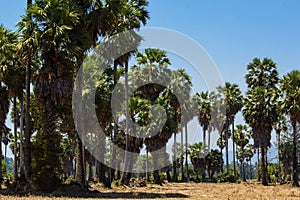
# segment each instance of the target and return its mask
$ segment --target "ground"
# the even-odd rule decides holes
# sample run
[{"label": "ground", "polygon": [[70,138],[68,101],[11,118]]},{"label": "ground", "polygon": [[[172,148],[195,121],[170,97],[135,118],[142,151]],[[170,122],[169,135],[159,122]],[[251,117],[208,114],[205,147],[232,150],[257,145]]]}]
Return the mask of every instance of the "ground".
[{"label": "ground", "polygon": [[217,183],[219,184],[211,183],[167,183],[162,186],[154,185],[147,185],[147,187],[135,188],[130,188],[121,186],[110,189],[106,189],[95,186],[97,185],[92,186],[92,190],[97,190],[101,193],[93,192],[92,194],[85,196],[84,195],[78,198],[74,197],[63,197],[56,194],[54,197],[49,195],[47,197],[34,195],[26,197],[4,196],[0,196],[0,200],[40,200],[44,199],[46,200],[53,199],[57,200],[80,199],[125,199],[157,199],[161,200],[182,199],[254,199],[285,199],[300,199],[300,188],[296,188],[289,185],[263,186],[260,184],[253,182],[235,184],[223,183]]}]

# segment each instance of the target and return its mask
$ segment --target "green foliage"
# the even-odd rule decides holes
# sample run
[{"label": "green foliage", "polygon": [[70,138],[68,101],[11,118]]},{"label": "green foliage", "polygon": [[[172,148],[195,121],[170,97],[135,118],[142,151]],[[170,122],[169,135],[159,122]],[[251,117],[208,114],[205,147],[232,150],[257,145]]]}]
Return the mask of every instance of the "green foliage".
[{"label": "green foliage", "polygon": [[235,174],[237,175],[234,175],[233,170],[233,168],[230,168],[229,171],[227,171],[216,177],[216,178],[218,182],[223,182],[221,183],[226,182],[235,183],[240,182],[240,174],[238,173]]},{"label": "green foliage", "polygon": [[202,177],[203,173],[207,170],[210,179],[213,179],[215,173],[221,171],[222,164],[223,160],[222,156],[219,150],[212,150],[206,154],[205,153],[206,150],[203,147],[202,142],[200,142],[194,144],[190,146],[189,154],[190,154],[191,161],[194,167],[194,170],[197,176],[198,177]]},{"label": "green foliage", "polygon": [[55,132],[50,135],[42,132],[38,132],[32,144],[33,148],[32,150],[33,158],[32,168],[33,166],[32,175],[34,183],[38,186],[40,190],[47,192],[51,191],[57,187],[61,181],[60,180],[60,175],[62,172],[62,150],[60,140],[61,142],[61,136],[59,132]]}]

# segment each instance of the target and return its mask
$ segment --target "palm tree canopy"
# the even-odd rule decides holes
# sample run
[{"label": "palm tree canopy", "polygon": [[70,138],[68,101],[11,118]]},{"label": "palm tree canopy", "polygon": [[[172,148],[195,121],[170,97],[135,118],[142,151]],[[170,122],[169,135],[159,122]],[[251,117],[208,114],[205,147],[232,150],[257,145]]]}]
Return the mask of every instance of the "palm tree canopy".
[{"label": "palm tree canopy", "polygon": [[291,119],[292,120],[300,122],[300,71],[296,70],[293,71],[285,75],[280,82],[280,87],[283,92],[284,101],[282,105],[284,112],[290,115]]}]

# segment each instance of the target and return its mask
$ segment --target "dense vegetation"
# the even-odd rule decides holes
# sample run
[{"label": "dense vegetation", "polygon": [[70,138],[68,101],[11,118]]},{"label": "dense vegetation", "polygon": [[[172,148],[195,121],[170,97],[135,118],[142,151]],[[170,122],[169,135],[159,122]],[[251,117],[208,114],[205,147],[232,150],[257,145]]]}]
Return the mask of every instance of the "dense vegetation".
[{"label": "dense vegetation", "polygon": [[[19,29],[14,32],[0,25],[0,155],[2,155],[2,143],[12,149],[14,156],[12,179],[0,157],[0,180],[14,183],[10,187],[18,187],[18,183],[25,183],[42,191],[52,191],[67,179],[86,186],[94,179],[110,188],[113,181],[120,180],[122,184],[129,184],[132,177],[140,176],[161,185],[165,178],[169,181],[229,181],[234,182],[239,179],[256,178],[266,185],[272,181],[292,181],[294,186],[299,186],[297,150],[299,146],[300,98],[300,71],[295,70],[279,78],[275,62],[268,58],[255,58],[248,64],[245,79],[248,89],[244,97],[237,84],[227,82],[212,92],[201,91],[192,97],[191,92],[192,85],[191,78],[184,69],[170,70],[171,62],[166,52],[159,49],[146,49],[138,53],[138,45],[141,40],[137,30],[148,22],[147,0],[109,0],[103,1],[83,0],[37,0],[33,3],[28,0],[28,9],[18,24]],[[87,69],[93,69],[93,55],[89,51],[121,31],[135,30],[136,49],[118,58],[105,62],[109,65],[97,82],[95,98],[97,118],[105,134],[100,136],[86,126],[84,136],[80,137],[76,130],[78,126],[72,117],[79,118],[84,108],[78,108],[76,117],[72,113],[72,94],[76,75],[82,65]],[[119,105],[126,110],[125,120],[119,115],[119,122],[114,122],[114,114],[111,108],[112,93],[119,80],[125,79],[124,86],[128,91],[128,80],[135,84],[152,78],[160,79],[168,77],[169,88],[156,84],[146,84],[137,89],[130,97],[126,96],[126,104]],[[158,133],[144,138],[132,136],[139,133],[127,125],[129,119],[141,126],[145,126],[152,122],[158,126],[163,118],[165,123]],[[190,145],[182,139],[188,137],[187,125],[194,117],[198,118],[199,123],[203,129],[202,142]],[[268,163],[267,152],[271,145],[271,131],[276,131],[277,137],[278,163]],[[139,154],[136,158],[123,163],[123,157],[115,147]],[[218,142],[219,149],[211,149],[210,134],[215,129],[220,135]],[[160,105],[156,109],[163,108],[166,112],[151,122],[153,105]],[[75,85],[82,99],[87,98],[88,89],[81,85]],[[235,125],[235,118],[238,112],[242,112],[246,125]],[[14,126],[11,131],[5,123],[10,107]],[[165,145],[174,136],[173,155],[167,153]],[[181,104],[173,91],[180,86],[184,88],[178,93],[187,103]],[[233,164],[229,163],[229,140],[233,140]],[[250,161],[256,152],[261,158],[256,165]],[[146,168],[152,173],[136,174],[130,172]],[[97,155],[98,160],[84,146],[92,146]],[[144,129],[143,135],[151,134],[151,130]],[[182,119],[184,109],[190,113]],[[177,136],[181,132],[181,142],[177,143]],[[145,146],[146,156],[140,153]],[[222,123],[215,123],[214,118],[218,118]],[[188,155],[191,161],[193,167],[188,164]],[[125,130],[121,129],[122,124],[126,124]],[[222,155],[225,148],[225,163]]]}]

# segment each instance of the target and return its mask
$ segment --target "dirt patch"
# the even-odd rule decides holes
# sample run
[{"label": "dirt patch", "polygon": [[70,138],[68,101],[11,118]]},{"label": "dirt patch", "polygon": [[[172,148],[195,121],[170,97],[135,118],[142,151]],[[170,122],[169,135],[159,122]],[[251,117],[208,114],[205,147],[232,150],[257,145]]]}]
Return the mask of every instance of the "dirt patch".
[{"label": "dirt patch", "polygon": [[[145,187],[126,187],[122,186],[118,187],[113,187],[113,189],[105,189],[96,185],[92,185],[90,189],[98,191],[93,193],[93,195],[86,193],[87,196],[83,196],[74,194],[73,198],[80,199],[152,199],[166,200],[177,199],[228,199],[279,199],[277,200],[284,199],[293,200],[300,199],[300,188],[296,188],[289,185],[285,185],[263,186],[255,182],[251,182],[247,183],[234,184],[224,183],[217,183],[219,184],[211,183],[167,183],[162,186],[156,185],[148,185]],[[71,197],[57,196],[37,196],[35,195],[26,197],[4,196],[0,196],[0,200],[27,200],[31,199],[36,200],[43,199],[68,200],[72,199]]]}]

